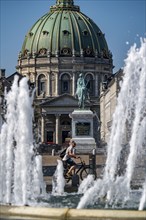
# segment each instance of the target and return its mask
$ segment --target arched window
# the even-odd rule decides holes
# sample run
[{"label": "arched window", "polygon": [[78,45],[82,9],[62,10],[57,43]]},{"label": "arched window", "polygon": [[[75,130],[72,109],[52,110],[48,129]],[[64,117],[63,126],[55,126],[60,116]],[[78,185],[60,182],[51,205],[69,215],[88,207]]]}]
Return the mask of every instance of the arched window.
[{"label": "arched window", "polygon": [[94,94],[94,83],[93,76],[91,74],[87,74],[89,75],[86,75],[85,79],[86,83],[89,96],[91,95],[92,97]]},{"label": "arched window", "polygon": [[68,74],[63,74],[61,78],[61,94],[66,93],[70,93],[70,78]]},{"label": "arched window", "polygon": [[42,73],[38,78],[38,95],[45,95],[46,89],[46,80],[44,75]]}]

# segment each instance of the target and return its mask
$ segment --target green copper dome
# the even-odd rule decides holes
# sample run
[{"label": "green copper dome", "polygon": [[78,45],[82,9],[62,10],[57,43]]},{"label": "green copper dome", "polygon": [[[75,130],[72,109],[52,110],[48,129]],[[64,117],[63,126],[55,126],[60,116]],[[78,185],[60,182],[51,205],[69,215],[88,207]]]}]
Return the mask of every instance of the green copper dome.
[{"label": "green copper dome", "polygon": [[43,56],[80,56],[102,56],[108,58],[109,54],[108,47],[104,35],[97,25],[87,16],[81,12],[79,7],[74,5],[74,0],[57,0],[55,5],[50,7],[50,11],[39,19],[32,27],[29,31],[26,36],[23,44],[21,53],[22,57],[30,55]]}]

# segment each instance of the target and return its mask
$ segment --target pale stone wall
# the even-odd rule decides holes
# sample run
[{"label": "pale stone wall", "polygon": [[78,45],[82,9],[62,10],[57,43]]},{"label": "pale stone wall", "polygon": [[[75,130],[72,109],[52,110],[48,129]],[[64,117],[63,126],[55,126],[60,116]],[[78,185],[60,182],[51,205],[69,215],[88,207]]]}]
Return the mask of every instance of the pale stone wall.
[{"label": "pale stone wall", "polygon": [[[85,76],[89,74],[92,76],[93,82],[93,94],[89,95],[90,99],[89,101],[91,104],[91,110],[99,116],[99,103],[100,89],[100,85],[103,80],[105,75],[110,76],[112,75],[112,61],[103,58],[95,57],[59,57],[61,56],[55,57],[39,57],[35,56],[33,57],[31,56],[23,59],[19,56],[17,69],[22,76],[26,76],[30,79],[31,83],[34,83],[36,90],[36,100],[38,104],[44,102],[42,101],[50,100],[53,98],[59,97],[62,95],[61,86],[62,74],[68,74],[70,80],[70,84],[69,95],[75,96],[77,81],[79,73],[82,72]],[[96,141],[100,146],[99,128],[98,130],[99,125],[99,121],[95,116],[94,121],[94,136]],[[43,75],[45,79],[44,81],[45,85],[45,92],[39,93],[39,76]],[[44,142],[46,138],[46,134],[44,134],[46,125],[44,123],[44,128],[40,128],[41,132],[42,130],[42,139]],[[59,140],[60,135],[58,132],[58,137],[54,133],[54,141]],[[69,107],[73,103],[69,103],[68,108],[66,105],[66,112],[70,114]],[[54,106],[53,113],[58,114],[58,109]],[[59,132],[62,127],[59,128]],[[54,132],[57,132],[56,128]],[[76,108],[79,106],[77,104]],[[41,121],[41,115],[40,118]],[[68,120],[68,116],[67,117]]]},{"label": "pale stone wall", "polygon": [[[100,91],[99,85],[105,74],[106,75],[110,76],[112,74],[112,70],[111,65],[110,65],[105,62],[98,60],[98,61],[94,58],[87,58],[62,57],[51,57],[47,58],[45,57],[43,58],[39,58],[19,59],[17,68],[18,72],[25,76],[29,78],[31,82],[36,84],[36,88],[38,89],[37,85],[38,81],[37,82],[38,77],[40,74],[44,74],[46,78],[46,88],[45,97],[53,96],[55,97],[59,95],[60,89],[59,85],[60,79],[59,81],[60,75],[64,72],[68,72],[71,76],[71,94],[75,95],[76,82],[78,77],[78,73],[82,71],[85,75],[89,73],[93,76],[94,84],[94,95],[95,97],[99,97]],[[43,98],[38,96],[38,92],[36,90],[36,94],[38,98]]]},{"label": "pale stone wall", "polygon": [[101,95],[100,98],[100,115],[101,127],[100,129],[101,139],[103,143],[107,143],[109,139],[110,132],[112,121],[113,115],[116,107],[118,94],[119,92],[119,83],[121,79],[121,72],[120,70],[114,78],[113,76],[113,78],[108,85],[108,86],[106,89],[102,89]]}]

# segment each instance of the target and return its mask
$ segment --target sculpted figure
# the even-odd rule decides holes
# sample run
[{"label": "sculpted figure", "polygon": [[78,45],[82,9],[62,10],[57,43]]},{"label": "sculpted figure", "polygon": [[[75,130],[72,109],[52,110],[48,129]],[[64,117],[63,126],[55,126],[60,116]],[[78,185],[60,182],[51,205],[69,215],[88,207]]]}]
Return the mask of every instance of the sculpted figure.
[{"label": "sculpted figure", "polygon": [[78,99],[78,102],[79,108],[84,109],[85,105],[86,96],[87,94],[87,90],[85,82],[85,80],[82,73],[79,75],[79,77],[77,81],[77,86],[76,95]]}]

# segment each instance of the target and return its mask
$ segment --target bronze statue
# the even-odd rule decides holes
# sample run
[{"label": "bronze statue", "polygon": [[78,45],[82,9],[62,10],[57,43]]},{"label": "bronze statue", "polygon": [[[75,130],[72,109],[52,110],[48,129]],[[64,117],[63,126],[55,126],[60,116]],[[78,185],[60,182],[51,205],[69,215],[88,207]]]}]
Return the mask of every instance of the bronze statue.
[{"label": "bronze statue", "polygon": [[84,77],[82,73],[81,72],[77,81],[77,84],[76,95],[78,98],[78,104],[80,109],[84,109],[85,108],[85,104],[87,93],[87,83],[86,85]]}]

